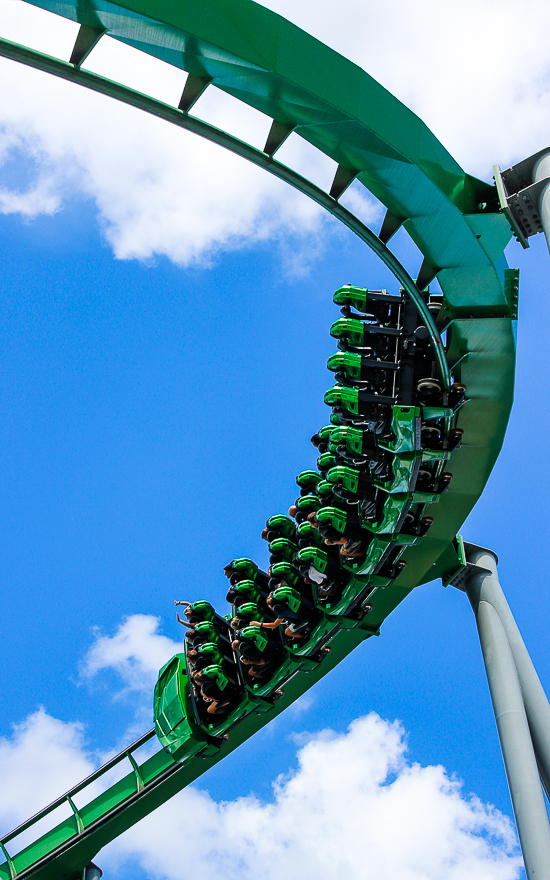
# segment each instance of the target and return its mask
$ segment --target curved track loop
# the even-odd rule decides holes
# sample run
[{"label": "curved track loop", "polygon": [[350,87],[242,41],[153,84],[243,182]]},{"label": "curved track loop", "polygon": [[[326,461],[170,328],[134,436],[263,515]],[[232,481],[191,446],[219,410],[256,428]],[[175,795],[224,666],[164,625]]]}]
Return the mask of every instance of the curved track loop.
[{"label": "curved track loop", "polygon": [[439,334],[418,288],[408,272],[397,258],[377,235],[351,212],[319,187],[288,167],[259,150],[231,135],[201,120],[154,99],[92,73],[79,69],[59,60],[0,39],[0,55],[55,75],[138,108],[198,135],[246,159],[296,188],[324,208],[351,230],[376,253],[415,302],[430,332],[445,389],[450,388],[450,376],[444,348]]}]

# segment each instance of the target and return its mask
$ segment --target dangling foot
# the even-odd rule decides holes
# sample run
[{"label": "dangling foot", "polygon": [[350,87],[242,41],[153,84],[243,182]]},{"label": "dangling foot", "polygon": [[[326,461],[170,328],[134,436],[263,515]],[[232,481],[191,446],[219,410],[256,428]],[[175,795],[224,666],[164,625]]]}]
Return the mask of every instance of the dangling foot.
[{"label": "dangling foot", "polygon": [[346,544],[340,549],[340,555],[346,558],[355,558],[366,555],[362,538],[357,540],[348,540]]},{"label": "dangling foot", "polygon": [[207,709],[207,714],[214,715],[224,714],[231,701],[227,701],[223,703],[212,701]]}]

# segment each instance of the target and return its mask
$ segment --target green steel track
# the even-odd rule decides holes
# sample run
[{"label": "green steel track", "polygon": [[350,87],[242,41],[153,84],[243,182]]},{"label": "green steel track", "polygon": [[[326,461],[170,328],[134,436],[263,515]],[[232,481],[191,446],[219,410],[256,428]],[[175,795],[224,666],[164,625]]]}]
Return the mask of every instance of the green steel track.
[{"label": "green steel track", "polygon": [[[499,212],[495,188],[465,173],[419,118],[358,67],[275,14],[248,0],[203,0],[196,4],[162,0],[134,0],[131,5],[47,1],[33,4],[81,24],[71,63],[0,39],[1,55],[118,99],[208,139],[258,165],[306,194],[346,225],[382,259],[417,306],[430,333],[444,388],[449,388],[450,377],[467,385],[467,399],[457,419],[466,441],[453,454],[448,468],[453,474],[452,485],[433,510],[434,524],[424,539],[404,551],[407,567],[394,582],[375,593],[372,611],[363,620],[332,616],[331,653],[319,662],[303,656],[284,688],[284,696],[274,704],[257,699],[255,708],[232,725],[228,743],[202,734],[185,754],[161,750],[141,763],[132,753],[154,734],[150,733],[45,810],[0,840],[6,861],[0,867],[0,880],[28,877],[75,880],[102,847],[214,765],[294,701],[365,639],[378,634],[382,622],[414,587],[439,577],[448,578],[461,565],[455,536],[481,494],[501,448],[513,399],[517,305],[517,271],[508,269],[503,251],[511,236],[507,219]],[[187,72],[179,108],[167,105],[82,69],[88,53],[104,33]],[[209,125],[189,112],[205,88],[217,88],[267,115],[273,122],[263,151]],[[274,158],[276,151],[293,131],[334,160],[338,165],[331,191],[327,193]],[[386,206],[387,212],[378,236],[337,201],[355,179]],[[387,247],[388,240],[402,225],[424,256],[415,281]],[[62,805],[70,809],[70,816],[21,850],[12,842]],[[128,774],[105,791],[76,802],[108,772],[128,761]],[[444,295],[436,327],[421,292],[436,277]]]}]

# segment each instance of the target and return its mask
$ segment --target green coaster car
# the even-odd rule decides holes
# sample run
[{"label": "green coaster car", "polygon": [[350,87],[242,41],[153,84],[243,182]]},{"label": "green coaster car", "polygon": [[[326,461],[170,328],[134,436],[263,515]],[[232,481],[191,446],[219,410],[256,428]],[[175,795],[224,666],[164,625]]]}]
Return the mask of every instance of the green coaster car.
[{"label": "green coaster car", "polygon": [[205,732],[197,722],[190,695],[190,688],[184,654],[177,654],[166,663],[159,672],[159,677],[154,689],[154,712],[156,733],[163,747],[176,758],[182,755],[190,757],[203,749],[206,741]]}]

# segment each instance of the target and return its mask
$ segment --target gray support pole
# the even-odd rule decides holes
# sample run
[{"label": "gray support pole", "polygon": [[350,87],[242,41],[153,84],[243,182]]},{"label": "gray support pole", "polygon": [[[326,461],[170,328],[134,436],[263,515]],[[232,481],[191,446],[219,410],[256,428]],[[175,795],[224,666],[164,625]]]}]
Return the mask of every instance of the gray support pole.
[{"label": "gray support pole", "polygon": [[[539,210],[542,224],[548,247],[550,251],[550,183],[544,187],[539,196]],[[537,160],[533,168],[532,176],[533,184],[550,177],[550,150],[549,150]]]},{"label": "gray support pole", "polygon": [[485,576],[479,586],[479,598],[490,603],[498,613],[510,645],[517,671],[536,758],[545,791],[550,801],[550,705],[501,587],[498,576],[496,555],[492,552],[474,545],[466,544],[467,561],[490,571],[490,575]]},{"label": "gray support pole", "polygon": [[467,592],[475,612],[502,752],[528,880],[550,880],[550,828],[518,679],[512,654],[503,626],[495,609],[487,602],[479,599],[479,589],[476,581],[484,575],[472,575],[467,585]]}]

